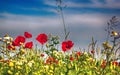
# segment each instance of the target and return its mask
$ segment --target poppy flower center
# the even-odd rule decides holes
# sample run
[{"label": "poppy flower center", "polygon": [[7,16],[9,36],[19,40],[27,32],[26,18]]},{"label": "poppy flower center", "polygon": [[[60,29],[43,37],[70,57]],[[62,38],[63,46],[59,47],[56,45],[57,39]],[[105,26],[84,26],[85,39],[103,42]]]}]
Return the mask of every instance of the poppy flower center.
[{"label": "poppy flower center", "polygon": [[66,45],[66,48],[70,48],[70,46],[68,45]]}]

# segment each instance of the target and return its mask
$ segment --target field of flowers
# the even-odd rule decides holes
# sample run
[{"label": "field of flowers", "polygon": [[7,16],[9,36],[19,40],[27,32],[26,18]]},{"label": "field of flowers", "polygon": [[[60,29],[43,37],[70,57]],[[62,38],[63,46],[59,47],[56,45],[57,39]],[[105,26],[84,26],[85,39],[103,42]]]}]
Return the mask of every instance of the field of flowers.
[{"label": "field of flowers", "polygon": [[[120,63],[116,61],[118,57],[115,57],[115,52],[116,52],[120,49],[116,49],[117,47],[118,46],[114,44],[117,42],[115,41],[119,39],[119,35],[117,32],[113,31],[109,34],[114,38],[113,45],[109,45],[111,44],[107,41],[106,40],[103,44],[103,52],[98,48],[95,49],[95,43],[96,43],[93,38],[92,41],[92,43],[90,45],[90,50],[88,51],[82,51],[80,50],[74,51],[74,44],[72,40],[67,40],[60,42],[58,36],[48,35],[44,33],[39,34],[36,38],[36,41],[40,43],[40,45],[39,45],[34,46],[34,43],[32,41],[28,41],[26,40],[32,38],[32,34],[28,32],[24,32],[24,35],[17,36],[14,40],[11,36],[10,37],[7,33],[3,38],[0,38],[0,75],[120,75]],[[101,59],[96,59],[95,56],[96,53],[100,54]],[[61,50],[58,50],[58,46],[61,46]],[[106,56],[106,58],[101,58],[104,56]],[[38,48],[38,46],[42,47],[40,48]]]},{"label": "field of flowers", "polygon": [[[97,47],[96,44],[97,41],[93,40],[95,39],[93,37],[92,40],[90,44],[88,46],[88,50],[81,50],[83,49],[74,50],[74,42],[71,40],[67,38],[69,34],[69,32],[67,32],[65,23],[64,19],[63,10],[66,6],[62,3],[62,0],[56,0],[58,9],[57,9],[61,16],[64,28],[64,35],[65,33],[64,40],[62,41],[60,41],[60,37],[49,34],[43,33],[38,34],[36,38],[35,37],[36,40],[39,44],[36,45],[31,39],[33,37],[31,33],[29,32],[24,32],[24,35],[18,35],[16,38],[12,38],[9,34],[5,34],[5,36],[1,37],[0,35],[0,75],[120,75],[120,62],[117,61],[120,60],[120,35],[119,33],[115,28],[117,22],[115,17],[114,15],[107,24],[107,26],[105,30],[107,33],[107,39],[102,43],[100,47]],[[30,40],[32,41],[27,41]]]}]

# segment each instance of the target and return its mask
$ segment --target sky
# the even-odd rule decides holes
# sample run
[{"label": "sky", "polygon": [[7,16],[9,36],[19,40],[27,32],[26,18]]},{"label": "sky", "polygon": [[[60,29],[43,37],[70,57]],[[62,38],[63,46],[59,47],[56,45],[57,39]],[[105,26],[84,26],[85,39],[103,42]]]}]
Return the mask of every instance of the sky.
[{"label": "sky", "polygon": [[[24,32],[27,31],[33,34],[33,36],[32,40],[36,41],[35,40],[36,36],[40,33],[43,33],[56,35],[60,36],[61,43],[64,39],[63,40],[64,36],[63,26],[60,14],[58,11],[57,7],[56,2],[55,0],[0,0],[0,37],[4,36],[7,33],[14,38],[19,35],[23,35]],[[76,48],[87,48],[88,45],[91,41],[91,39],[93,36],[96,41],[97,39],[97,45],[101,46],[101,43],[105,41],[106,37],[106,33],[104,30],[104,29],[107,24],[107,23],[112,16],[117,16],[118,20],[120,20],[120,0],[63,0],[63,4],[65,7],[63,10],[64,17],[67,30],[68,31],[70,31],[70,34],[68,38],[69,39],[73,41]],[[117,29],[119,32],[120,27],[118,27]]]}]

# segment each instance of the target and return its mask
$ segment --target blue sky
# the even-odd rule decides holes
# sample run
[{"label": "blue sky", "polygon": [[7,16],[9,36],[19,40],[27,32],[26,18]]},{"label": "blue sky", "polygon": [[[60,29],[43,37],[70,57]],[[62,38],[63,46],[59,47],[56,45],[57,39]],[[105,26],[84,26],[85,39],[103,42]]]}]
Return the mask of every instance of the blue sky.
[{"label": "blue sky", "polygon": [[[49,34],[51,33],[55,35],[59,35],[61,38],[62,41],[63,39],[63,35],[64,35],[62,22],[59,14],[57,11],[56,3],[55,0],[0,0],[0,35],[1,37],[5,34],[7,33],[14,37],[18,35],[23,35],[24,31],[27,31],[32,33],[34,37],[33,36],[33,40],[39,33],[45,33]],[[115,15],[116,16],[120,19],[120,0],[64,0],[64,5],[68,5],[67,6],[64,10],[65,21],[67,29],[70,33],[69,39],[73,40],[73,41],[77,47],[86,48],[89,43],[90,43],[92,36],[97,40],[98,40],[98,45],[105,40],[105,35],[104,28],[110,18]],[[118,27],[118,32],[120,27]]]}]

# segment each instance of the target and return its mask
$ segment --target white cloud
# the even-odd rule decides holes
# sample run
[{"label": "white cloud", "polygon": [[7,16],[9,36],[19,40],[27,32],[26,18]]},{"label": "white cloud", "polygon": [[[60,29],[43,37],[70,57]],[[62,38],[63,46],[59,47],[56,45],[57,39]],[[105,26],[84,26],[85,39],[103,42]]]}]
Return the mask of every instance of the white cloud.
[{"label": "white cloud", "polygon": [[44,2],[46,5],[55,6],[56,6],[56,4],[55,0],[44,0]]},{"label": "white cloud", "polygon": [[[120,1],[116,0],[105,0],[105,3],[103,3],[98,0],[91,0],[92,3],[83,3],[77,2],[77,3],[71,0],[72,1],[65,1],[64,3],[69,7],[76,7],[74,8],[78,7],[76,8],[85,7],[98,8],[116,8],[114,9],[118,8],[116,9],[120,8]],[[51,6],[56,6],[55,2],[54,1],[46,0],[44,2],[44,3]]]},{"label": "white cloud", "polygon": [[71,14],[73,15],[67,15],[67,18],[66,19],[69,24],[76,25],[84,25],[88,26],[97,27],[102,26],[106,23],[108,16],[97,14],[73,14],[75,15]]},{"label": "white cloud", "polygon": [[[0,13],[0,16],[2,16],[5,18],[0,18],[0,29],[10,29],[23,28],[27,28],[34,29],[46,27],[49,28],[57,28],[61,27],[62,23],[61,18],[58,16],[59,17],[55,16],[34,16],[18,15],[6,13]],[[108,15],[98,14],[65,14],[65,21],[68,27],[68,25],[74,26],[72,25],[76,26],[79,25],[83,25],[95,27],[99,27],[106,24],[107,20],[108,20],[112,17]]]},{"label": "white cloud", "polygon": [[42,7],[44,8],[32,7],[34,8],[19,8],[23,10],[28,10],[40,12],[48,12],[57,13],[57,10],[53,8],[46,8]]},{"label": "white cloud", "polygon": [[57,17],[51,16],[47,17],[43,16],[45,17],[41,16],[33,16],[19,15],[12,14],[6,13],[1,14],[3,13],[0,14],[0,15],[6,18],[1,18],[0,20],[1,24],[0,22],[0,28],[8,28],[9,29],[14,28],[12,29],[17,28],[24,28],[22,27],[27,28],[32,28],[33,29],[45,27],[59,27],[60,25],[59,19]]}]

